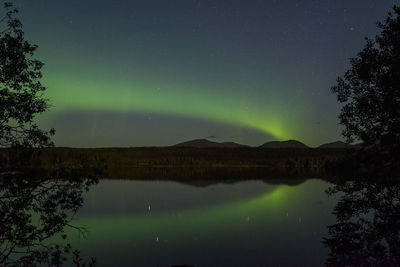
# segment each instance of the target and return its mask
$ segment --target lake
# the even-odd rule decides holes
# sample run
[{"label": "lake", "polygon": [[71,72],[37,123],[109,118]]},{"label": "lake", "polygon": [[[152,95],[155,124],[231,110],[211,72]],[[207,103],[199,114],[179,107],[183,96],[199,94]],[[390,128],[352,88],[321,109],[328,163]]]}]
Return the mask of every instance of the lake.
[{"label": "lake", "polygon": [[229,184],[214,184],[206,186],[187,185],[175,182],[104,180],[90,190],[81,209],[77,214],[75,224],[85,226],[88,232],[85,240],[72,233],[73,245],[81,250],[84,256],[96,258],[99,265],[169,266],[176,264],[189,264],[197,266],[219,266],[223,265],[236,266],[262,265],[285,266],[303,265],[312,266],[323,265],[328,252],[321,243],[322,239],[327,233],[327,225],[335,222],[335,218],[331,213],[336,201],[334,197],[328,197],[324,192],[330,185],[325,181],[314,179],[299,181],[297,185],[273,184],[263,181],[248,181]]},{"label": "lake", "polygon": [[35,176],[20,173],[8,174],[2,173],[0,182],[0,265],[26,265],[53,266],[95,263],[99,266],[297,266],[349,265],[398,266],[400,262],[400,185],[389,180],[385,181],[361,180],[356,181],[338,180],[333,185],[322,179],[290,180],[254,180],[214,182],[188,179],[186,183],[171,181],[151,181],[84,178],[40,174]]}]

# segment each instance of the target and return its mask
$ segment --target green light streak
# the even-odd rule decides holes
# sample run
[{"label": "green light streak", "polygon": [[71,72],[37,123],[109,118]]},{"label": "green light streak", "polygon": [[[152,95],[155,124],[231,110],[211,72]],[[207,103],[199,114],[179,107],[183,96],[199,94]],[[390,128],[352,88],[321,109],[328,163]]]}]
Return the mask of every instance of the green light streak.
[{"label": "green light streak", "polygon": [[144,112],[174,115],[211,120],[254,129],[273,136],[277,139],[290,139],[292,131],[284,125],[279,106],[272,102],[262,107],[256,106],[250,102],[237,97],[227,95],[218,90],[207,92],[200,88],[194,86],[190,88],[178,89],[184,87],[180,85],[170,85],[159,88],[146,84],[107,84],[99,82],[75,81],[57,79],[56,81],[48,81],[48,88],[55,88],[47,94],[55,107],[53,111],[60,112],[71,110],[100,110],[124,112]]},{"label": "green light streak", "polygon": [[[232,232],[232,229],[240,229],[242,224],[254,219],[254,217],[264,217],[270,211],[278,208],[293,189],[288,186],[283,185],[278,187],[273,191],[265,194],[261,196],[236,202],[208,207],[176,212],[153,212],[133,215],[90,217],[85,217],[75,220],[74,223],[78,225],[87,225],[88,227],[91,242],[96,239],[109,239],[109,234],[121,242],[128,242],[132,239],[138,242],[149,240],[149,237],[157,236],[157,231],[162,229],[170,236],[174,236],[184,239],[184,233],[191,233],[195,232],[199,235],[209,234],[214,231],[223,232]],[[253,224],[257,222],[252,221]]]}]

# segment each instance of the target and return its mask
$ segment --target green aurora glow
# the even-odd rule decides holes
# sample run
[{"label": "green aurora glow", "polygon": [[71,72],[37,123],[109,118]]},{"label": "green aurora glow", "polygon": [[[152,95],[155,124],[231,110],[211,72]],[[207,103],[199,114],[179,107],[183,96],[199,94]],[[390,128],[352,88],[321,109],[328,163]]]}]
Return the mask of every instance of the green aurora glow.
[{"label": "green aurora glow", "polygon": [[[271,96],[267,101],[263,98],[263,106],[254,104],[254,100],[246,100],[246,96],[227,95],[225,90],[216,90],[212,91],[206,90],[199,85],[172,84],[161,88],[155,83],[115,82],[111,83],[81,80],[77,81],[59,78],[53,81],[47,80],[48,88],[55,88],[47,94],[55,107],[53,112],[68,112],[69,110],[94,111],[98,110],[113,111],[124,113],[135,112],[143,112],[202,119],[234,125],[260,131],[281,140],[294,138],[302,135],[290,120],[289,110],[285,111],[281,103]],[[298,115],[296,121],[300,120]]]},{"label": "green aurora glow", "polygon": [[[169,145],[190,139],[219,136],[219,141],[231,141],[254,145],[274,139],[296,139],[313,146],[339,139],[341,130],[338,126],[339,105],[329,89],[348,66],[348,58],[355,55],[363,45],[365,36],[374,36],[377,32],[375,21],[383,19],[394,3],[394,0],[372,1],[365,5],[347,1],[306,1],[296,6],[290,1],[118,1],[71,1],[17,0],[27,40],[39,46],[36,57],[45,63],[43,83],[49,90],[45,93],[54,107],[39,120],[45,128],[54,127],[57,131],[55,138],[56,145],[75,146],[112,146]],[[106,125],[123,117],[145,118],[149,113],[163,118],[151,126],[138,120],[130,120],[117,125]],[[135,129],[144,129],[139,134]]]}]

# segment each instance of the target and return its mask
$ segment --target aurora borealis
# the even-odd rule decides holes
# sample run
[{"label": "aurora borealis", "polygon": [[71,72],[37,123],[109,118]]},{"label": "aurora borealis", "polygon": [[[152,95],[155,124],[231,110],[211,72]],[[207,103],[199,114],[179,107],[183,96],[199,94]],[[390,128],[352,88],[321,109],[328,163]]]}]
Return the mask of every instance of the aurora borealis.
[{"label": "aurora borealis", "polygon": [[340,139],[340,129],[337,118],[339,107],[330,89],[338,75],[342,75],[348,66],[348,59],[362,49],[365,36],[374,36],[378,31],[374,22],[384,19],[396,1],[390,0],[347,1],[343,0],[269,1],[162,0],[132,1],[124,0],[106,1],[16,0],[28,40],[40,46],[36,57],[45,63],[43,83],[48,87],[47,96],[54,107],[39,120],[44,127],[56,127],[55,141],[57,146],[132,146],[169,145],[190,139],[211,137],[220,141],[231,141],[253,145],[276,139],[296,139],[312,146]]}]

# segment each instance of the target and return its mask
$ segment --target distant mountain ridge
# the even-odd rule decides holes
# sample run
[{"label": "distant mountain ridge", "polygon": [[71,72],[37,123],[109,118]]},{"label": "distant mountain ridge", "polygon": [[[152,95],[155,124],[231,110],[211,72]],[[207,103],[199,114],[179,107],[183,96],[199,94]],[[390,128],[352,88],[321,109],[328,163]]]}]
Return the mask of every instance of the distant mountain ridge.
[{"label": "distant mountain ridge", "polygon": [[311,148],[297,140],[288,140],[286,141],[273,141],[267,142],[258,147],[260,148]]},{"label": "distant mountain ridge", "polygon": [[352,146],[352,145],[346,143],[341,141],[337,141],[333,142],[325,144],[320,145],[318,148],[348,148]]},{"label": "distant mountain ridge", "polygon": [[[173,145],[173,147],[185,147],[208,148],[232,148],[249,147],[251,146],[236,143],[234,142],[217,142],[211,141],[207,139],[197,139],[191,140]],[[263,144],[256,148],[299,148],[303,149],[312,148],[299,141],[295,140],[289,140],[285,141],[270,141]],[[336,141],[328,143],[318,146],[317,148],[327,149],[328,148],[343,148],[341,149],[347,148],[356,147],[341,141]]]},{"label": "distant mountain ridge", "polygon": [[215,147],[224,148],[228,148],[245,147],[249,147],[246,145],[239,144],[232,142],[220,142],[222,143],[210,141],[206,139],[194,139],[196,140],[192,140],[176,144],[174,147],[189,147],[208,148]]}]

